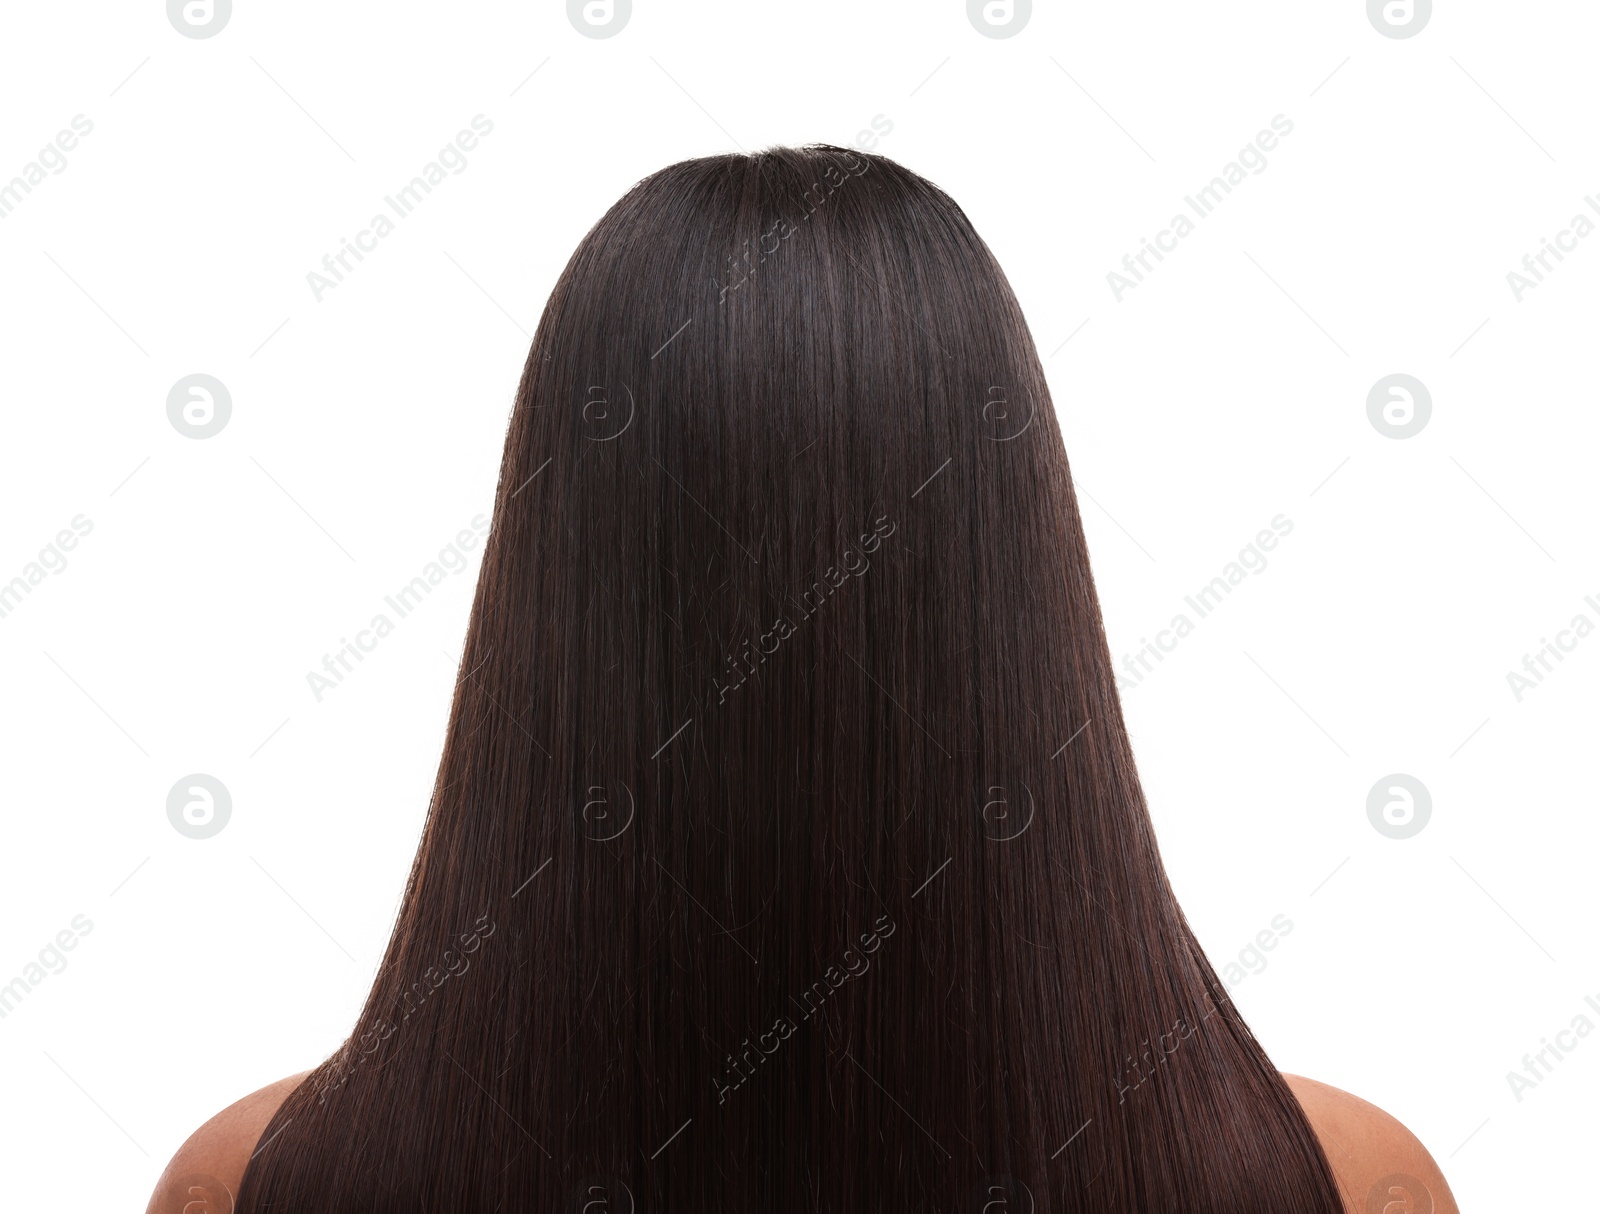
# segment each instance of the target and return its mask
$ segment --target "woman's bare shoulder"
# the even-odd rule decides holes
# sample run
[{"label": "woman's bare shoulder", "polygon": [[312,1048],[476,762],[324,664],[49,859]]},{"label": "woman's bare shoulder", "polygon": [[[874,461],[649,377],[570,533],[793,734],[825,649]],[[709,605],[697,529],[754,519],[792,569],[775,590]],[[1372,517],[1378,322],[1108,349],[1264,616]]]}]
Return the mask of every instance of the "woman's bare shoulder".
[{"label": "woman's bare shoulder", "polygon": [[1303,1077],[1285,1074],[1284,1078],[1302,1107],[1331,1164],[1348,1212],[1366,1214],[1370,1210],[1402,1210],[1425,1214],[1460,1214],[1443,1174],[1426,1148],[1403,1124],[1378,1107],[1343,1090]]},{"label": "woman's bare shoulder", "polygon": [[[1283,1077],[1301,1105],[1330,1162],[1348,1210],[1355,1214],[1394,1208],[1425,1214],[1460,1214],[1442,1172],[1425,1147],[1403,1124],[1376,1106],[1336,1087],[1287,1073]],[[199,1127],[177,1151],[157,1184],[145,1214],[178,1214],[209,1197],[214,1208],[229,1208],[251,1157],[270,1118],[309,1072],[301,1072],[260,1089],[224,1109]],[[213,1190],[219,1185],[226,1191],[228,1200]]]},{"label": "woman's bare shoulder", "polygon": [[[145,1214],[176,1214],[195,1209],[231,1209],[246,1167],[264,1129],[278,1108],[309,1072],[302,1072],[266,1086],[225,1108],[199,1127],[180,1147],[158,1181]],[[228,1194],[224,1199],[219,1187]]]}]

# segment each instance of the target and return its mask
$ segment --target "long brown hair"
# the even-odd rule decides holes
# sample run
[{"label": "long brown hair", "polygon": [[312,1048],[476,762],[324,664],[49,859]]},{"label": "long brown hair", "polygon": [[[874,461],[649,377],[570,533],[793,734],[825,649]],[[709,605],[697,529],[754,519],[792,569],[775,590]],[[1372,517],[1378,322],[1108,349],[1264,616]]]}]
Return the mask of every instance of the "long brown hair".
[{"label": "long brown hair", "polygon": [[882,156],[812,146],[689,160],[633,187],[583,239],[550,297],[522,375],[431,809],[389,949],[351,1037],[288,1098],[265,1131],[243,1182],[239,1211],[748,1211],[1017,1210],[1339,1214],[1330,1168],[1295,1099],[1228,1000],[1174,899],[1159,858],[1121,713],[1066,457],[1037,353],[1005,277],[957,204],[931,184]]}]

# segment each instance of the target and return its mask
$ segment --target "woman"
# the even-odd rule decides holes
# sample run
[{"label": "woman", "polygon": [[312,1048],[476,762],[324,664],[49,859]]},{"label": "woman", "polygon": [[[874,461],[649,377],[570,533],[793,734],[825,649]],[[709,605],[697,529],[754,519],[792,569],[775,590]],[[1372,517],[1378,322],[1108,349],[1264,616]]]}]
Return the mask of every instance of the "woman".
[{"label": "woman", "polygon": [[583,240],[550,297],[521,380],[432,807],[391,943],[352,1037],[324,1064],[248,1097],[205,1125],[176,1156],[150,1209],[236,1192],[240,1212],[484,1210],[830,1211],[1022,1209],[1320,1214],[1456,1210],[1438,1167],[1404,1127],[1354,1096],[1278,1073],[1242,1021],[1183,918],[1161,866],[1123,722],[1066,458],[1035,349],[1005,278],[955,202],[891,160],[826,146],[684,161],[637,184]]}]

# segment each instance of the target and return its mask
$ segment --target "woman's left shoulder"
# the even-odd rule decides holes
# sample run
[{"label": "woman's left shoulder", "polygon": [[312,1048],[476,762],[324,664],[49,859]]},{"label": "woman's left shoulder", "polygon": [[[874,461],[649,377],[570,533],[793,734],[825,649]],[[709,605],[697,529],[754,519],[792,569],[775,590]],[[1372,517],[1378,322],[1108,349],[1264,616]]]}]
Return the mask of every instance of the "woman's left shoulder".
[{"label": "woman's left shoulder", "polygon": [[231,1210],[244,1173],[262,1133],[272,1116],[309,1072],[304,1072],[284,1078],[236,1101],[202,1124],[179,1148],[158,1181],[145,1214],[177,1214],[197,1210]]}]

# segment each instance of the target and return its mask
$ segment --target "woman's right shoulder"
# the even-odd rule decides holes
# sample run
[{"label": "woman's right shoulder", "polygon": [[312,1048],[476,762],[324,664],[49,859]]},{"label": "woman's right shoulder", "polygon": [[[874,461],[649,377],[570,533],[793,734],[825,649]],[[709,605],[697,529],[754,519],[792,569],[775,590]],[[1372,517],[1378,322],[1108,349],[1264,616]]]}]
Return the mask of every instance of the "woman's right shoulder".
[{"label": "woman's right shoulder", "polygon": [[1336,1087],[1299,1076],[1284,1074],[1284,1078],[1304,1111],[1332,1167],[1349,1214],[1366,1214],[1369,1210],[1414,1212],[1418,1214],[1459,1214],[1458,1207],[1440,1168],[1422,1143],[1402,1123],[1378,1107]]},{"label": "woman's right shoulder", "polygon": [[309,1072],[301,1072],[262,1088],[223,1109],[200,1126],[180,1147],[157,1182],[145,1214],[185,1214],[197,1210],[231,1210],[246,1167],[273,1115]]}]

